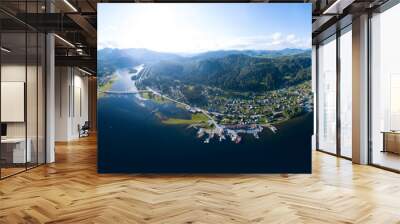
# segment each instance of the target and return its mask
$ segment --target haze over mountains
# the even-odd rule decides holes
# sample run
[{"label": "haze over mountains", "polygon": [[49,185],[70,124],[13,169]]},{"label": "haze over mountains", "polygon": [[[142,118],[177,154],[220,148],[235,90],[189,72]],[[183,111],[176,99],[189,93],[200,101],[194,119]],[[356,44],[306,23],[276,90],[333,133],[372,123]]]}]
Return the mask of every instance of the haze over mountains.
[{"label": "haze over mountains", "polygon": [[294,49],[288,48],[280,50],[225,50],[209,51],[201,53],[186,54],[158,52],[142,48],[131,48],[127,49],[109,48],[105,48],[98,51],[99,62],[106,61],[113,62],[119,64],[124,64],[128,62],[133,64],[148,63],[152,63],[164,60],[203,59],[215,58],[219,58],[235,54],[241,54],[256,57],[254,56],[269,57],[275,57],[293,55],[304,53],[311,53],[311,50],[307,49]]},{"label": "haze over mountains", "polygon": [[149,84],[154,85],[176,85],[177,80],[188,84],[199,84],[213,86],[226,90],[241,91],[245,92],[250,91],[267,91],[281,88],[297,84],[307,80],[311,80],[311,51],[307,49],[259,50],[225,50],[205,52],[189,56],[183,56],[178,54],[157,52],[145,49],[114,49],[106,48],[98,51],[99,76],[109,75],[117,69],[128,68],[141,64],[145,64],[151,67],[150,73],[145,81]]}]

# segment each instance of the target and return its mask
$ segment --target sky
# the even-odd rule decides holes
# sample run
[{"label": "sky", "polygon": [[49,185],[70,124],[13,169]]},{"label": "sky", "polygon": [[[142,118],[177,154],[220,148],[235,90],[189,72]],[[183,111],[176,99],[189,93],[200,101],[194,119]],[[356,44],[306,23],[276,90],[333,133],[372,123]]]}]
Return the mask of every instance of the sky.
[{"label": "sky", "polygon": [[99,3],[98,8],[98,49],[109,48],[144,48],[160,52],[195,53],[217,50],[277,50],[287,48],[311,48],[311,4],[307,3],[202,3],[183,4],[179,3]]}]

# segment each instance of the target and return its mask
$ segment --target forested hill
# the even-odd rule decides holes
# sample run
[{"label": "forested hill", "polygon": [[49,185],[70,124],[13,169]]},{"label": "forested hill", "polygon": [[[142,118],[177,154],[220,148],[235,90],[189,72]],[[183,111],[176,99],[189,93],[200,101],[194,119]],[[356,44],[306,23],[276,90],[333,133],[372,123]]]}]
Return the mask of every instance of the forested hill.
[{"label": "forested hill", "polygon": [[192,59],[201,59],[201,60],[213,58],[218,58],[225,57],[230,55],[241,54],[253,57],[257,57],[270,58],[285,56],[295,55],[303,53],[308,53],[311,51],[307,50],[299,49],[285,48],[287,49],[277,50],[225,50],[211,51],[198,54],[193,56]]},{"label": "forested hill", "polygon": [[156,63],[163,60],[179,60],[183,58],[177,54],[157,52],[146,49],[141,48],[123,49],[109,48],[105,48],[98,51],[97,64],[98,62],[98,72],[99,76],[105,76],[110,74],[117,69],[130,68],[144,63],[147,64]]},{"label": "forested hill", "polygon": [[299,54],[293,55],[269,58],[265,57],[254,57],[242,54],[234,54],[218,58],[210,58],[202,60],[197,59],[181,61],[162,61],[152,66],[150,78],[150,82],[158,82],[159,84],[175,80],[188,83],[208,85],[218,87],[225,90],[246,91],[267,91],[285,87],[297,84],[306,80],[311,80],[311,55],[308,51]]},{"label": "forested hill", "polygon": [[306,80],[311,80],[311,51],[299,49],[286,49],[274,51],[259,50],[249,51],[251,50],[241,51],[234,50],[230,51],[212,51],[186,57],[171,53],[165,53],[157,52],[145,49],[111,49],[107,48],[98,51],[98,73],[100,77],[112,74],[117,69],[130,68],[143,63],[152,68],[147,81],[150,84],[155,84],[164,85],[179,82],[208,85],[218,87],[225,90],[246,91],[267,91],[285,87],[297,84]]}]

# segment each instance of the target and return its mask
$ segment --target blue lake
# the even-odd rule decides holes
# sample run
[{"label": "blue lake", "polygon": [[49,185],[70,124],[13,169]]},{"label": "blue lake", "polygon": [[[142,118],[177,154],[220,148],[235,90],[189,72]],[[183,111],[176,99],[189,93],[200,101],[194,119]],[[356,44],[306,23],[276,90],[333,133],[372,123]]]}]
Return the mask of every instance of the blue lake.
[{"label": "blue lake", "polygon": [[98,172],[105,173],[125,172],[130,173],[307,173],[311,172],[311,137],[313,125],[313,117],[311,112],[305,115],[277,125],[278,132],[274,134],[266,128],[260,135],[260,139],[256,139],[251,135],[243,135],[242,141],[238,144],[228,140],[220,142],[215,138],[205,145],[202,140],[197,138],[195,129],[177,125],[165,125],[153,114],[154,110],[164,110],[163,113],[170,113],[179,116],[186,117],[178,111],[167,105],[152,105],[149,101],[146,106],[132,94],[128,95],[107,95],[98,99]]}]

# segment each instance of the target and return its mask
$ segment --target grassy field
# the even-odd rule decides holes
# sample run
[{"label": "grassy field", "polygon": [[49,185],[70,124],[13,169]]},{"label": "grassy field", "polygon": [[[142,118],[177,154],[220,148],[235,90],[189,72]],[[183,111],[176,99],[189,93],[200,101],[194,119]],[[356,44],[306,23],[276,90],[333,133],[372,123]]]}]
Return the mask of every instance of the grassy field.
[{"label": "grassy field", "polygon": [[151,99],[150,94],[149,92],[141,92],[140,94],[142,98],[147,99]]},{"label": "grassy field", "polygon": [[140,94],[142,98],[150,100],[153,100],[155,103],[162,104],[169,102],[169,100],[164,98],[164,97],[159,96],[149,92],[141,92]]},{"label": "grassy field", "polygon": [[201,124],[206,124],[209,119],[207,116],[202,113],[195,113],[197,114],[192,114],[192,115],[191,119],[184,119],[170,118],[162,121],[162,123],[167,124],[176,125],[180,125]]},{"label": "grassy field", "polygon": [[176,107],[182,109],[186,110],[186,106],[185,106],[182,104],[176,104]]}]

